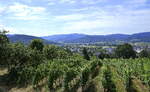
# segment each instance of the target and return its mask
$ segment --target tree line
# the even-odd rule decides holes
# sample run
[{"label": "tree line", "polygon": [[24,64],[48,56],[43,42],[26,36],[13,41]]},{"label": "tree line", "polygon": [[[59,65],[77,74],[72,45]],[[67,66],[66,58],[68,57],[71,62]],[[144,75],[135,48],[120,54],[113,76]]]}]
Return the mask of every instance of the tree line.
[{"label": "tree line", "polygon": [[[146,48],[144,49],[139,53],[136,52],[131,44],[127,43],[120,45],[118,45],[112,53],[109,53],[105,50],[101,50],[98,56],[99,59],[109,58],[113,59],[114,58],[121,58],[125,59],[134,58],[132,59],[139,58],[149,58],[150,56],[150,50],[149,50]],[[90,51],[87,50],[89,49],[83,48],[83,52],[82,52],[84,56],[85,59],[90,60],[90,56],[93,56]]]}]

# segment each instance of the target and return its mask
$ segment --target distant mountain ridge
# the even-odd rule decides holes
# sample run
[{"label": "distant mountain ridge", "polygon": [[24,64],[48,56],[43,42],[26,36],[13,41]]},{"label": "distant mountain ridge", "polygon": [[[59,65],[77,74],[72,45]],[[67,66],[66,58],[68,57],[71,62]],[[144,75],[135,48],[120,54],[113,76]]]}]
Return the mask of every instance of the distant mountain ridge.
[{"label": "distant mountain ridge", "polygon": [[17,42],[21,42],[25,44],[29,44],[31,41],[31,40],[35,39],[39,39],[44,40],[42,41],[46,44],[57,44],[57,43],[52,41],[46,40],[40,37],[33,36],[27,35],[13,34],[8,34],[7,36],[10,40],[10,42],[16,43]]},{"label": "distant mountain ridge", "polygon": [[7,35],[11,42],[21,42],[27,44],[29,44],[31,40],[35,39],[39,39],[43,40],[43,42],[47,44],[51,44],[68,43],[89,43],[106,42],[116,42],[114,43],[121,42],[150,42],[150,32],[144,32],[142,33],[138,33],[130,35],[123,34],[119,34],[103,35],[94,35],[78,34],[77,33],[71,34],[65,34],[55,35],[49,36],[39,37],[27,35],[13,34],[7,34]]},{"label": "distant mountain ridge", "polygon": [[65,42],[69,41],[67,42],[74,40],[79,39],[86,36],[85,34],[79,34],[76,33],[72,34],[68,34],[58,35],[46,36],[42,37],[43,39],[50,40],[57,42]]},{"label": "distant mountain ridge", "polygon": [[142,33],[138,33],[130,35],[123,34],[119,34],[103,35],[94,35],[78,34],[70,34],[54,35],[50,36],[42,37],[44,39],[53,41],[57,42],[70,43],[89,43],[104,42],[115,42],[119,41],[128,42],[150,42],[150,32],[144,32]]},{"label": "distant mountain ridge", "polygon": [[150,42],[150,32],[144,32],[142,33],[138,33],[134,34],[127,38],[127,40],[129,40],[133,42]]}]

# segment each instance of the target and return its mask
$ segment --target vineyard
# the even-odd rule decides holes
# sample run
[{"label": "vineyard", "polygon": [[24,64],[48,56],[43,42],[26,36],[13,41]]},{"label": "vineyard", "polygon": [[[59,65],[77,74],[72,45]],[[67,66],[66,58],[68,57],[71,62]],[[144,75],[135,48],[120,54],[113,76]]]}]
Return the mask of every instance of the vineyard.
[{"label": "vineyard", "polygon": [[142,53],[138,54],[134,51],[132,46],[129,44],[119,45],[116,49],[115,54],[110,55],[106,53],[101,54],[98,56],[90,54],[88,50],[84,47],[82,53],[78,53],[72,52],[68,49],[53,45],[47,45],[43,44],[42,40],[36,39],[31,41],[30,45],[25,45],[21,43],[9,43],[9,39],[7,39],[6,35],[2,34],[0,36],[1,39],[0,42],[0,92],[150,92],[150,62],[149,53],[146,51],[142,51]]},{"label": "vineyard", "polygon": [[[65,61],[59,61],[59,65],[58,63],[52,64],[53,67],[52,71],[49,71],[50,73],[48,80],[48,85],[50,89],[51,90],[55,90],[55,92],[60,88],[62,91],[67,92],[77,92],[80,88],[80,91],[85,92],[132,92],[149,92],[150,82],[150,60],[148,59],[134,59],[136,60],[130,59],[126,60],[122,59],[117,60],[115,59],[112,60],[102,60],[104,61],[99,60],[91,61],[87,63],[86,61],[73,61],[72,59],[72,62],[68,61],[68,64],[66,60],[65,62],[67,63],[61,63]],[[60,67],[56,67],[56,66],[58,66]]]},{"label": "vineyard", "polygon": [[82,59],[58,59],[45,63],[38,65],[37,68],[29,67],[27,67],[20,71],[18,71],[18,76],[19,76],[17,81],[20,85],[20,83],[25,83],[29,85],[32,85],[35,91],[36,92],[41,92],[41,86],[43,89],[43,86],[46,90],[42,92],[150,92],[150,59],[146,58],[140,59],[103,59],[105,60],[95,59],[89,61]]}]

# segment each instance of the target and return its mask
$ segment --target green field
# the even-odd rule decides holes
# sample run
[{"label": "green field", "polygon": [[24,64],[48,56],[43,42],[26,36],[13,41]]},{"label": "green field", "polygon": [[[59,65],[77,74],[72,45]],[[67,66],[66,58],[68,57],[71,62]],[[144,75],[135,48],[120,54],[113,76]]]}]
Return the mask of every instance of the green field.
[{"label": "green field", "polygon": [[146,58],[142,58],[140,59],[106,59],[102,60],[94,59],[92,61],[88,61],[83,59],[63,59],[55,60],[42,64],[38,65],[37,68],[29,67],[24,68],[24,69],[19,72],[19,77],[17,81],[19,84],[24,83],[26,83],[34,88],[34,92],[41,92],[41,88],[40,87],[44,88],[45,91],[49,92],[149,92],[150,90],[150,59]]}]

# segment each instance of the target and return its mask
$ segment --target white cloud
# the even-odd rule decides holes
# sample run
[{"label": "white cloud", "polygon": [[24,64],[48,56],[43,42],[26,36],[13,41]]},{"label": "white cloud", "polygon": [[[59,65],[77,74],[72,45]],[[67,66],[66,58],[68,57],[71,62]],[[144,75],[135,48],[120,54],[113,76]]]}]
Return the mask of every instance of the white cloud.
[{"label": "white cloud", "polygon": [[[125,0],[121,1],[115,0],[30,0],[30,5],[31,6],[19,3],[12,3],[12,5],[7,7],[7,9],[5,8],[1,8],[0,6],[0,15],[4,10],[5,16],[2,15],[2,24],[4,21],[4,24],[8,25],[12,25],[17,29],[20,31],[14,31],[17,33],[25,33],[34,34],[39,33],[37,34],[42,34],[41,30],[47,30],[45,32],[54,34],[57,33],[81,32],[88,33],[100,33],[97,31],[94,32],[94,30],[99,30],[103,29],[106,30],[110,30],[114,32],[122,32],[120,31],[125,30],[124,32],[130,31],[135,30],[133,31],[148,30],[149,32],[150,20],[150,12],[149,8],[142,7],[147,4],[145,4],[147,0]],[[33,6],[31,5],[40,4],[41,1],[41,5],[46,7]],[[34,21],[29,21],[25,22],[20,20],[37,20],[40,22]],[[108,31],[103,31],[104,34]],[[19,21],[14,22],[15,20],[19,20]],[[15,19],[13,20],[8,21],[10,20],[9,19]],[[47,6],[47,5],[52,5],[48,7]],[[48,12],[51,11],[51,13]],[[26,24],[28,25],[23,25]],[[31,29],[32,26],[32,31]],[[107,32],[110,33],[112,32]]]},{"label": "white cloud", "polygon": [[[135,31],[139,32],[143,31],[149,31],[150,21],[150,16],[149,18],[150,13],[149,9],[143,9],[141,8],[137,9],[137,7],[141,7],[140,6],[145,4],[146,0],[126,0],[126,2],[122,4],[118,4],[114,5],[108,4],[102,7],[103,6],[92,6],[75,9],[71,9],[69,10],[76,13],[74,13],[66,15],[61,15],[56,17],[57,20],[60,21],[60,22],[65,20],[65,22],[63,24],[62,30],[60,30],[67,33],[72,32],[80,32],[85,33],[90,31],[94,32],[94,30],[101,30],[99,29],[107,30],[109,33],[117,32],[118,33],[122,33],[121,31],[125,32],[123,33],[131,32],[129,33],[134,33]],[[86,1],[90,1],[91,0],[87,0],[83,3],[90,3]],[[98,31],[95,31],[95,33],[98,33]],[[94,4],[94,2],[92,3],[91,1],[91,4]],[[111,32],[108,31],[113,31]],[[102,0],[101,1],[102,3]]]},{"label": "white cloud", "polygon": [[0,29],[3,29],[4,25],[2,24],[0,24]]},{"label": "white cloud", "polygon": [[3,10],[2,6],[1,8],[0,6],[0,15]]},{"label": "white cloud", "polygon": [[[62,4],[94,4],[102,2],[105,2],[109,0],[56,0],[58,1],[52,0],[46,0],[50,3],[47,4],[52,5],[53,5],[58,3]],[[56,3],[56,2],[57,2],[57,3]]]},{"label": "white cloud", "polygon": [[99,25],[102,24],[98,21],[79,21],[77,22],[73,22],[67,23],[65,28],[63,29],[66,30],[70,30],[68,31],[73,30],[75,31],[76,29],[77,31],[80,30],[89,30],[94,29],[101,26]]},{"label": "white cloud", "polygon": [[76,0],[46,0],[44,1],[48,1],[48,5],[52,5],[63,4],[72,4],[76,3]]},{"label": "white cloud", "polygon": [[55,5],[55,2],[48,2],[48,5],[52,6],[50,5]]},{"label": "white cloud", "polygon": [[143,4],[147,2],[147,0],[127,0],[129,3],[134,4]]},{"label": "white cloud", "polygon": [[86,4],[96,4],[97,3],[106,2],[108,0],[81,0],[81,3]]},{"label": "white cloud", "polygon": [[0,14],[1,16],[4,11],[5,11],[6,7],[1,7],[0,5]]},{"label": "white cloud", "polygon": [[11,14],[12,14],[14,15],[10,17],[12,18],[21,19],[31,20],[34,19],[32,20],[37,19],[39,18],[39,20],[41,16],[40,15],[44,14],[46,10],[45,8],[41,7],[35,7],[22,4],[18,3],[14,3],[14,4],[8,7],[8,11],[7,12]]},{"label": "white cloud", "polygon": [[17,32],[16,29],[15,29],[12,27],[6,27],[5,25],[1,24],[0,25],[0,31],[5,29],[5,30],[9,31],[9,34],[15,34]]},{"label": "white cloud", "polygon": [[75,22],[66,23],[66,27],[65,25],[64,30],[75,30],[73,31],[77,30],[81,30],[79,31],[86,30],[92,30],[100,28],[107,28],[108,26],[108,28],[112,27],[112,28],[120,26],[121,28],[121,26],[125,26],[127,25],[122,25],[124,24],[120,23],[121,21],[113,19],[114,18],[109,18],[108,20],[108,17],[105,17],[105,19],[99,20],[101,19],[97,20],[88,20],[84,21],[83,19],[83,21],[79,21]]},{"label": "white cloud", "polygon": [[60,0],[61,3],[67,3],[72,4],[76,3],[76,0]]},{"label": "white cloud", "polygon": [[[72,14],[71,16],[67,15],[64,17],[60,17],[63,19],[68,19],[68,21],[64,23],[64,28],[63,26],[62,30],[74,31],[78,31],[80,32],[90,30],[102,29],[109,30],[115,29],[115,33],[117,29],[120,33],[121,30],[133,30],[134,33],[135,29],[137,31],[144,31],[148,30],[148,29],[150,25],[150,16],[149,18],[150,13],[149,9],[139,9],[141,10],[128,9],[124,7],[119,5],[120,6],[116,5],[118,6],[108,7],[104,9],[99,9],[95,8],[92,12],[90,11],[89,13],[85,14],[81,14],[79,15],[83,17],[78,17],[77,14]],[[67,17],[70,17],[74,19],[70,19]],[[76,20],[77,18],[77,21],[73,21]]]},{"label": "white cloud", "polygon": [[81,20],[85,18],[85,15],[83,14],[71,14],[69,15],[65,15],[55,16],[55,19],[53,20],[64,21],[68,21]]},{"label": "white cloud", "polygon": [[149,0],[126,0],[124,6],[128,8],[138,8],[142,6],[145,6],[147,1]]}]

